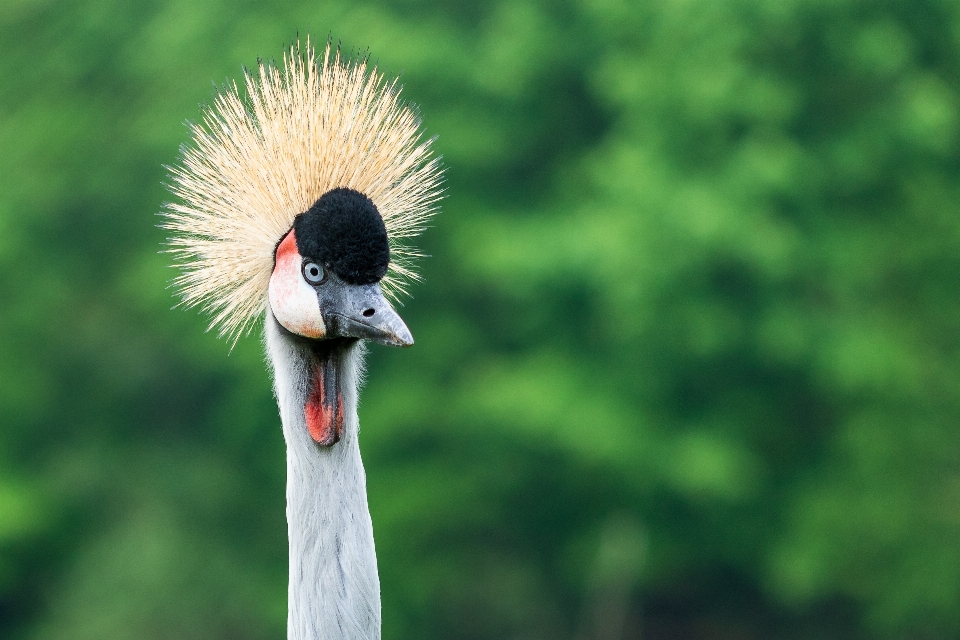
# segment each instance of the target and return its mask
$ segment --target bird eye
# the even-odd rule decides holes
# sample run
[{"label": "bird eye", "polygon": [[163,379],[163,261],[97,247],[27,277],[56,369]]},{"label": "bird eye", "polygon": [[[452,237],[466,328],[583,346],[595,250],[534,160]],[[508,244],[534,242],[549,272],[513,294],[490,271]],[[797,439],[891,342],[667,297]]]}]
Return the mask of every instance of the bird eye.
[{"label": "bird eye", "polygon": [[303,278],[309,283],[313,285],[319,285],[326,281],[326,273],[323,267],[316,263],[311,261],[306,261],[302,267]]}]

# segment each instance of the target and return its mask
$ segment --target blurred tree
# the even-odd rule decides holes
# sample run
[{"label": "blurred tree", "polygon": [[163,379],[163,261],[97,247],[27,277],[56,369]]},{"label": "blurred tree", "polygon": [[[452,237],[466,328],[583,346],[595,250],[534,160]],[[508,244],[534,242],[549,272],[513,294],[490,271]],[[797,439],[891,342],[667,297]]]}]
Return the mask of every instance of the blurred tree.
[{"label": "blurred tree", "polygon": [[347,48],[369,47],[388,74],[399,73],[446,159],[449,197],[425,241],[424,283],[404,310],[418,345],[400,354],[374,348],[361,420],[381,569],[386,638],[830,638],[941,638],[960,634],[960,299],[960,165],[957,154],[960,77],[960,5],[946,1],[692,0],[664,3],[617,0],[302,3],[6,0],[0,7],[0,498],[0,637],[25,639],[278,638],[284,634],[286,579],[282,440],[257,337],[244,338],[230,356],[196,314],[170,310],[169,272],[156,225],[164,173],[211,88],[303,33],[341,38]]}]

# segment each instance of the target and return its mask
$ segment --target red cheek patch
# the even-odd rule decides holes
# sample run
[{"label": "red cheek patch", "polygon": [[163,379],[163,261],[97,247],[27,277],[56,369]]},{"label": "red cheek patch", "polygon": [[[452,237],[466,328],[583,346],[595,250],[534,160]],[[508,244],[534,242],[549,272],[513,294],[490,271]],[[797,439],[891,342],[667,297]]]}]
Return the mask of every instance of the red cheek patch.
[{"label": "red cheek patch", "polygon": [[290,332],[304,337],[316,339],[325,336],[325,328],[316,293],[312,286],[304,281],[301,271],[303,259],[298,252],[294,231],[290,231],[278,246],[275,255],[276,264],[270,280],[268,293],[271,310],[276,320]]}]

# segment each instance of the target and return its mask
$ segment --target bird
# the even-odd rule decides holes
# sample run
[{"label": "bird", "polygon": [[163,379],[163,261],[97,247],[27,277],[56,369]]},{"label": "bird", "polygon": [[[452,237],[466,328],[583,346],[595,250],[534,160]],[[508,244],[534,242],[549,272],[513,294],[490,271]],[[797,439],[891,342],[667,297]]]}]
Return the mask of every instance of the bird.
[{"label": "bird", "polygon": [[188,123],[190,138],[169,170],[168,187],[174,197],[163,206],[161,226],[170,232],[166,248],[181,271],[172,281],[183,307],[197,307],[209,315],[209,328],[233,345],[262,322],[263,342],[273,379],[286,450],[286,512],[289,544],[288,639],[293,640],[381,638],[380,586],[364,470],[359,449],[357,405],[368,342],[403,347],[413,345],[413,336],[393,305],[420,279],[414,264],[423,255],[410,244],[437,211],[443,192],[443,170],[430,138],[425,137],[417,108],[403,101],[398,78],[387,80],[367,55],[347,54],[329,40],[319,51],[308,38],[285,47],[281,62],[259,60],[255,69],[244,69],[242,83],[230,82],[218,89],[199,122]]}]

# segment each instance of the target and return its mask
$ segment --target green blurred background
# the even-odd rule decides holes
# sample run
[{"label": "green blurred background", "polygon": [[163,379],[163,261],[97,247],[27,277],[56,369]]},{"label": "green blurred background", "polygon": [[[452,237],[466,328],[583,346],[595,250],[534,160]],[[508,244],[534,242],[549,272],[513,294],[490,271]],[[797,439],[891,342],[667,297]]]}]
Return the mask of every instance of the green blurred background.
[{"label": "green blurred background", "polygon": [[298,33],[369,51],[388,75],[399,75],[447,167],[447,199],[422,241],[424,281],[401,310],[418,341],[410,351],[373,347],[360,417],[382,581],[385,639],[706,639],[958,638],[960,630],[960,3],[947,0],[854,1],[800,0],[367,0],[332,2],[149,0],[2,0],[0,21],[0,637],[16,640],[280,639],[285,634],[286,566],[283,441],[258,336],[246,337],[232,353],[196,312],[175,310],[159,218],[166,170],[215,87],[263,58],[277,58]]}]

